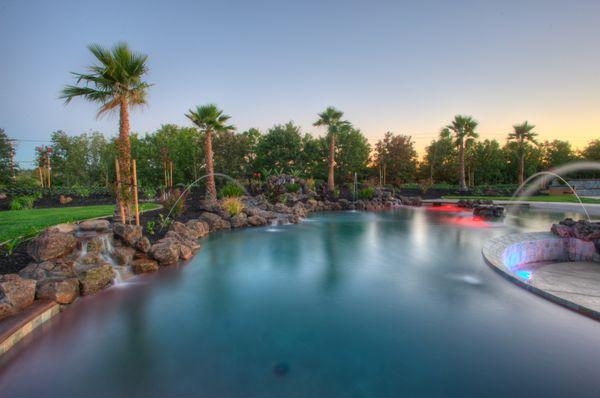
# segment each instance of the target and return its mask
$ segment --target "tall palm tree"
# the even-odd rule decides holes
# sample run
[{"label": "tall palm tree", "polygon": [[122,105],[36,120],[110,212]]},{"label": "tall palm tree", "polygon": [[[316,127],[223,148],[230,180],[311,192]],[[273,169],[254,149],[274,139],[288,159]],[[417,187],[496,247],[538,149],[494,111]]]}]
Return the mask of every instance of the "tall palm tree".
[{"label": "tall palm tree", "polygon": [[186,115],[205,135],[205,158],[207,174],[208,174],[206,193],[206,198],[210,201],[215,201],[217,197],[214,175],[214,166],[212,144],[212,134],[218,132],[225,132],[234,130],[234,126],[225,124],[232,117],[223,113],[223,111],[219,109],[214,103],[202,106],[197,106],[195,110],[190,109]]},{"label": "tall palm tree", "polygon": [[509,133],[508,138],[509,141],[514,141],[518,144],[519,158],[520,163],[519,166],[519,185],[523,184],[524,180],[525,168],[525,154],[527,147],[529,143],[538,144],[535,138],[538,134],[533,131],[536,126],[528,124],[528,120],[520,124],[513,125],[513,132]]},{"label": "tall palm tree", "polygon": [[348,127],[350,123],[341,119],[343,115],[343,112],[335,108],[330,106],[322,113],[318,114],[319,118],[313,125],[316,126],[327,126],[329,139],[329,159],[328,182],[328,190],[331,194],[335,189],[334,173],[335,163],[335,136],[338,131],[343,128]]},{"label": "tall palm tree", "polygon": [[131,51],[126,43],[121,42],[108,49],[96,44],[89,45],[88,49],[96,59],[97,63],[88,67],[88,73],[72,73],[76,78],[76,85],[66,85],[61,92],[61,97],[67,104],[76,97],[81,97],[90,102],[100,104],[97,118],[111,111],[119,110],[119,137],[117,141],[118,161],[123,182],[121,191],[118,199],[127,212],[127,217],[131,216],[131,203],[132,199],[131,190],[132,185],[131,174],[131,157],[129,108],[146,104],[147,89],[152,85],[142,80],[147,71],[147,55]]},{"label": "tall palm tree", "polygon": [[479,123],[472,118],[473,117],[462,115],[456,115],[453,121],[443,129],[440,134],[443,137],[454,137],[455,143],[459,150],[459,190],[468,190],[465,177],[465,149],[467,141],[471,141],[477,138],[478,134],[475,130]]}]

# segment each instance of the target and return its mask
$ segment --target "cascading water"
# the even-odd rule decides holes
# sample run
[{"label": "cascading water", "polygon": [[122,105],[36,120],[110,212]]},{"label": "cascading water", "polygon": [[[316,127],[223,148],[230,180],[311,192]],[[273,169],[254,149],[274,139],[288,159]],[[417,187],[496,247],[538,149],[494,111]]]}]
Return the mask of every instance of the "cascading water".
[{"label": "cascading water", "polygon": [[[80,248],[76,263],[83,265],[95,262],[99,259],[112,266],[116,274],[113,283],[116,285],[120,284],[131,272],[130,267],[123,265],[119,265],[115,258],[115,248],[113,242],[113,235],[112,231],[101,232],[91,231],[80,232],[76,235],[79,241]],[[94,250],[89,250],[91,246]]]}]

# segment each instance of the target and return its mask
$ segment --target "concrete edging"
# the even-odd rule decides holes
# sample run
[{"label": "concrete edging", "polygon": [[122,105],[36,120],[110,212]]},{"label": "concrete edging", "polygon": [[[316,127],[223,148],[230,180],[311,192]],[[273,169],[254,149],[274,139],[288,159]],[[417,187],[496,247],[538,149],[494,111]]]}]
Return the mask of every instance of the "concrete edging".
[{"label": "concrete edging", "polygon": [[600,312],[559,296],[537,287],[529,281],[520,277],[512,271],[517,271],[526,265],[538,262],[562,262],[567,261],[574,256],[573,250],[578,248],[571,243],[571,240],[562,238],[549,232],[537,232],[506,235],[492,239],[483,244],[482,255],[487,265],[506,279],[548,300],[596,320],[600,320]]}]

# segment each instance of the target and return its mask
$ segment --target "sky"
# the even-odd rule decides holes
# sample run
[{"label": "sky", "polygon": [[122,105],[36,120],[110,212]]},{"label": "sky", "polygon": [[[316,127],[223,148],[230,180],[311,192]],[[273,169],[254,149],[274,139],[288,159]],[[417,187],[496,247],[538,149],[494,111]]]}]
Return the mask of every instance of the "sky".
[{"label": "sky", "polygon": [[577,148],[600,136],[600,0],[564,1],[459,1],[282,1],[57,1],[0,0],[0,125],[12,139],[17,139],[17,161],[32,161],[35,147],[48,140],[52,131],[61,129],[72,135],[96,130],[113,137],[119,128],[116,115],[96,119],[97,106],[77,99],[67,106],[58,98],[62,85],[74,83],[69,71],[82,71],[94,61],[86,46],[93,42],[109,46],[121,40],[150,57],[147,80],[155,85],[149,91],[148,105],[132,114],[131,124],[133,132],[150,132],[167,123],[191,125],[184,115],[188,109],[204,103],[215,103],[230,115],[239,132],[254,126],[264,131],[275,124],[294,121],[306,132],[321,135],[323,128],[312,127],[318,113],[331,104],[345,112],[345,117],[363,131],[373,145],[387,131],[411,135],[420,152],[456,114],[468,114],[478,120],[481,138],[495,138],[503,143],[512,125],[526,120],[535,125],[541,139],[567,139]]}]

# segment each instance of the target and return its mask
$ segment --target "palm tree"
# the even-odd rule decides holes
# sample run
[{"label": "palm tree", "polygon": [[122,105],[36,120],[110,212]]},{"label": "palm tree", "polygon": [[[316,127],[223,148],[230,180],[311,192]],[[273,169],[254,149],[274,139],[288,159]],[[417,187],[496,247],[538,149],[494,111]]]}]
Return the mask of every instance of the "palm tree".
[{"label": "palm tree", "polygon": [[207,174],[208,174],[206,193],[206,198],[210,201],[215,201],[217,196],[214,175],[214,166],[212,144],[212,136],[213,132],[225,132],[234,130],[234,126],[225,124],[232,117],[223,113],[223,111],[219,109],[214,103],[202,106],[197,106],[195,110],[190,109],[186,115],[201,131],[205,133],[205,158]]},{"label": "palm tree", "polygon": [[523,184],[524,180],[525,168],[525,155],[526,149],[529,143],[538,144],[535,138],[538,134],[533,131],[536,126],[528,124],[528,120],[524,122],[513,126],[513,132],[509,133],[508,138],[509,141],[513,140],[517,143],[518,147],[520,164],[519,167],[519,185]]},{"label": "palm tree", "polygon": [[465,173],[465,148],[468,141],[472,141],[478,137],[478,133],[474,132],[479,123],[469,116],[460,115],[456,115],[452,123],[442,129],[440,135],[443,137],[449,137],[453,136],[455,140],[455,144],[459,149],[459,189],[463,191],[468,189],[466,184]]},{"label": "palm tree", "polygon": [[335,134],[342,128],[348,127],[351,123],[341,120],[343,112],[335,108],[330,106],[322,113],[318,114],[319,118],[313,125],[316,126],[327,126],[329,138],[329,159],[328,182],[328,192],[333,193],[335,189],[334,173],[335,163]]},{"label": "palm tree", "polygon": [[131,175],[131,157],[129,108],[146,104],[147,89],[152,85],[141,80],[147,72],[147,55],[139,53],[132,52],[127,44],[121,42],[108,49],[96,44],[89,44],[88,48],[99,63],[88,67],[88,73],[72,73],[76,78],[76,85],[66,85],[61,92],[61,97],[67,104],[76,97],[82,97],[90,102],[100,104],[100,108],[97,114],[97,118],[108,112],[119,109],[119,137],[117,141],[118,161],[123,184],[118,200],[127,212],[127,218],[131,213],[131,188],[132,184]]}]

